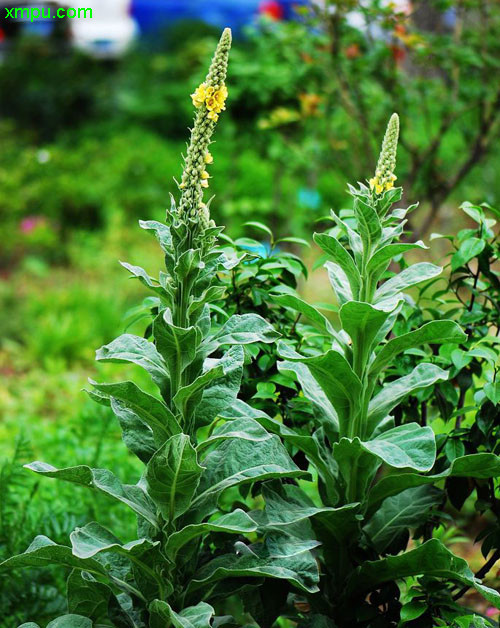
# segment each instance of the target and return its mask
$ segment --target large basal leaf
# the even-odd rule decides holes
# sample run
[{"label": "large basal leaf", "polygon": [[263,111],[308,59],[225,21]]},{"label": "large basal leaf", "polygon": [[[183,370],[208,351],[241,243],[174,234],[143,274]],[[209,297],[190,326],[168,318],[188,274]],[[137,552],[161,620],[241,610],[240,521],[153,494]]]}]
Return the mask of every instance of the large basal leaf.
[{"label": "large basal leaf", "polygon": [[[206,359],[204,365],[205,369],[203,373],[188,385],[180,388],[173,400],[186,420],[191,417],[197,406],[201,404],[198,413],[203,416],[204,422],[210,422],[216,415],[220,405],[229,403],[231,396],[228,390],[228,384],[232,382],[233,388],[240,387],[244,357],[244,352],[242,346],[233,346],[219,359]],[[216,380],[220,380],[224,378],[223,382]]]},{"label": "large basal leaf", "polygon": [[149,494],[156,503],[165,519],[172,521],[182,514],[189,508],[194,494],[198,486],[203,469],[198,463],[196,451],[190,442],[189,435],[179,434],[171,437],[159,451],[154,455],[148,464],[145,474]]},{"label": "large basal leaf", "polygon": [[85,465],[59,469],[45,463],[37,461],[24,466],[38,474],[46,476],[92,488],[104,494],[125,504],[155,527],[159,526],[155,506],[141,485],[123,485],[113,473],[106,469],[93,469]]},{"label": "large basal leaf", "polygon": [[215,613],[213,607],[203,601],[194,606],[182,610],[180,613],[175,612],[167,602],[156,600],[151,603],[149,608],[151,615],[151,628],[165,628],[165,626],[174,626],[174,628],[210,628],[212,619]]},{"label": "large basal leaf", "polygon": [[76,614],[83,614],[94,621],[101,619],[107,615],[108,606],[110,597],[114,595],[108,586],[98,581],[90,573],[73,570],[70,575],[67,581],[67,594],[68,612]]},{"label": "large basal leaf", "polygon": [[431,385],[439,381],[443,381],[448,379],[448,373],[440,368],[433,364],[421,363],[410,374],[391,382],[385,384],[381,391],[370,401],[368,416],[369,425],[367,434],[372,434],[378,423],[386,417],[394,407],[410,394],[420,389]]},{"label": "large basal leaf", "polygon": [[370,367],[370,375],[375,378],[380,371],[392,362],[397,355],[411,348],[415,348],[424,344],[460,343],[465,341],[467,337],[460,327],[454,321],[448,320],[442,321],[432,321],[425,324],[416,330],[391,339],[385,344]]},{"label": "large basal leaf", "polygon": [[287,580],[303,591],[314,593],[318,591],[317,583],[319,579],[318,566],[316,561],[310,552],[306,551],[290,557],[271,558],[267,547],[261,544],[250,546],[237,545],[239,553],[227,554],[217,557],[202,567],[196,572],[188,590],[191,593],[205,588],[210,584],[229,578],[246,578],[250,577],[257,578],[267,577]]},{"label": "large basal leaf", "polygon": [[115,399],[122,403],[120,404],[135,413],[142,421],[149,425],[155,437],[156,442],[161,444],[167,440],[170,436],[181,432],[180,426],[172,413],[163,402],[140,389],[137,385],[130,381],[115,383],[99,383],[91,381],[94,388],[102,394],[111,399]]},{"label": "large basal leaf", "polygon": [[215,348],[224,345],[244,345],[257,342],[270,343],[274,342],[280,335],[266,320],[257,314],[250,313],[248,314],[231,316],[209,341]]},{"label": "large basal leaf", "polygon": [[38,535],[33,541],[24,553],[13,556],[0,563],[0,570],[4,571],[8,569],[12,569],[30,567],[43,567],[49,565],[55,564],[74,569],[83,570],[97,575],[106,576],[107,572],[101,564],[92,558],[83,559],[74,555],[70,547],[59,545],[55,543],[46,536]]},{"label": "large basal leaf", "polygon": [[449,582],[455,582],[474,588],[496,607],[500,609],[500,594],[496,591],[481,584],[480,580],[476,579],[465,560],[456,556],[451,552],[437,539],[431,539],[415,549],[396,556],[391,556],[375,561],[367,561],[354,572],[347,582],[346,591],[347,596],[356,596],[374,589],[386,582],[408,577],[425,575],[438,578],[442,578]]},{"label": "large basal leaf", "polygon": [[111,532],[96,522],[92,522],[81,528],[77,528],[70,534],[70,538],[74,555],[83,558],[91,558],[102,552],[110,552],[122,554],[128,557],[135,558],[139,558],[146,552],[158,545],[158,542],[152,542],[146,539],[140,539],[124,544]]},{"label": "large basal leaf", "polygon": [[376,456],[393,468],[408,468],[420,471],[429,471],[434,464],[436,455],[436,446],[434,432],[430,426],[421,427],[416,423],[408,423],[384,432],[372,440],[361,442],[361,447]]},{"label": "large basal leaf", "polygon": [[130,334],[123,334],[109,344],[102,347],[96,352],[96,360],[106,362],[120,362],[133,363],[139,365],[147,371],[158,386],[162,392],[168,390],[169,384],[169,377],[166,364],[163,358],[157,350],[154,344],[141,337]]},{"label": "large basal leaf", "polygon": [[309,357],[301,356],[281,341],[278,345],[278,355],[290,361],[306,365],[334,408],[338,416],[341,434],[347,432],[351,411],[358,403],[362,388],[362,384],[343,355],[333,350],[319,356]]},{"label": "large basal leaf", "polygon": [[315,241],[332,260],[341,267],[348,279],[353,297],[357,300],[360,291],[361,279],[358,269],[352,257],[349,253],[336,238],[331,235],[315,233],[313,237]]},{"label": "large basal leaf", "polygon": [[405,269],[381,285],[376,291],[374,301],[376,305],[394,297],[401,293],[406,289],[412,286],[435,277],[442,272],[442,268],[426,262],[422,262],[413,265]]},{"label": "large basal leaf", "polygon": [[277,436],[270,434],[267,439],[257,442],[235,438],[223,441],[205,457],[202,463],[206,468],[201,478],[200,484],[192,505],[192,513],[197,520],[188,523],[198,523],[205,517],[215,512],[218,498],[223,491],[230,487],[247,483],[282,477],[300,477],[308,474],[300,470],[293,462]]},{"label": "large basal leaf", "polygon": [[177,554],[181,548],[194,539],[210,532],[216,532],[238,534],[246,534],[257,531],[257,523],[246,513],[242,509],[237,509],[232,512],[221,516],[211,521],[198,524],[189,525],[174,533],[169,536],[167,542],[165,550],[167,556],[174,561]]},{"label": "large basal leaf", "polygon": [[401,534],[409,528],[415,528],[426,522],[432,508],[441,504],[443,493],[432,486],[421,486],[414,488],[410,488],[385,500],[377,511],[364,527],[364,531],[370,542],[380,554]]},{"label": "large basal leaf", "polygon": [[448,477],[466,477],[482,479],[493,478],[500,476],[500,457],[491,453],[478,453],[456,458],[451,464],[449,468],[441,473],[427,476],[413,473],[390,475],[382,478],[370,491],[368,498],[368,515],[373,513],[385,499],[409,488],[429,484],[434,484]]}]

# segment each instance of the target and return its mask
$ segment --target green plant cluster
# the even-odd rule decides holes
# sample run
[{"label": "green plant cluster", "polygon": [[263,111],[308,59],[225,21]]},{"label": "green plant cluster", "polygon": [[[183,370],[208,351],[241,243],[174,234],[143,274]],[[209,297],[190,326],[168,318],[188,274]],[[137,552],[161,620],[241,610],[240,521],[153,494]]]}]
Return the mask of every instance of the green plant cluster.
[{"label": "green plant cluster", "polygon": [[[353,208],[330,214],[334,226],[313,237],[324,253],[326,274],[334,292],[335,321],[297,295],[298,280],[307,274],[299,257],[280,251],[280,244],[304,244],[298,237],[275,239],[272,231],[257,221],[248,225],[270,237],[270,253],[262,254],[252,239],[226,239],[210,215],[210,203],[203,203],[205,172],[196,165],[206,154],[215,125],[206,123],[210,109],[201,104],[194,125],[182,180],[182,208],[173,199],[165,221],[140,221],[140,226],[158,239],[166,266],[155,279],[139,265],[121,264],[152,293],[140,315],[150,318],[143,336],[126,333],[97,350],[97,361],[139,366],[148,376],[144,389],[131,380],[109,383],[93,382],[89,394],[120,426],[123,444],[136,459],[139,480],[128,482],[93,462],[58,468],[41,461],[26,465],[38,475],[80,485],[118,504],[136,517],[136,535],[120,538],[107,519],[85,522],[70,533],[70,544],[40,533],[24,552],[9,557],[0,564],[1,573],[56,564],[68,571],[66,608],[46,628],[87,628],[110,626],[133,628],[297,625],[303,628],[426,628],[430,626],[494,626],[486,616],[456,603],[472,588],[493,607],[500,608],[500,593],[482,582],[498,556],[498,381],[498,243],[489,207],[463,206],[477,226],[461,232],[453,243],[449,285],[433,294],[430,308],[421,301],[442,274],[442,268],[424,261],[408,265],[404,256],[427,249],[423,243],[403,240],[409,211],[398,206],[404,190],[392,185],[349,185]],[[481,536],[484,557],[493,554],[477,574],[438,537],[449,506],[459,511],[476,494],[475,508],[489,522]],[[393,115],[379,161],[395,173],[398,119]],[[219,86],[224,82],[231,33],[224,31],[208,75],[220,68]],[[4,503],[0,532],[15,529],[25,514]],[[18,455],[2,468],[1,482],[16,483]],[[425,282],[417,303],[406,291]],[[434,432],[434,424],[454,420],[451,429]],[[39,628],[30,621],[21,628]]]}]

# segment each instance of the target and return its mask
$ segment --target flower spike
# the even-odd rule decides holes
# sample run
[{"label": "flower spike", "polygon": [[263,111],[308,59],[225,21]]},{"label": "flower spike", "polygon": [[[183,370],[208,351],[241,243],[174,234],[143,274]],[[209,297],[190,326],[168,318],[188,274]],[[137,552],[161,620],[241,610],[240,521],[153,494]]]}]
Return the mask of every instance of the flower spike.
[{"label": "flower spike", "polygon": [[383,141],[380,155],[377,164],[375,176],[369,180],[370,188],[377,196],[393,188],[396,178],[395,174],[397,149],[399,134],[399,114],[393,113],[389,121]]}]

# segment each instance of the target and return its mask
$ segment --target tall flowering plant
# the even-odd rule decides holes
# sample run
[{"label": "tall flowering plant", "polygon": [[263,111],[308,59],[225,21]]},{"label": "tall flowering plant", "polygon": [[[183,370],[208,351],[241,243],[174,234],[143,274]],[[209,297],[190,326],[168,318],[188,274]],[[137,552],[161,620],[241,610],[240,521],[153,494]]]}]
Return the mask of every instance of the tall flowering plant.
[{"label": "tall flowering plant", "polygon": [[207,166],[211,163],[210,142],[227,96],[225,80],[232,33],[224,30],[205,81],[192,97],[197,111],[181,180],[179,205],[173,199],[165,222],[143,221],[140,226],[156,235],[165,256],[165,269],[156,280],[138,266],[122,264],[154,294],[154,316],[144,338],[126,333],[97,351],[97,361],[135,364],[147,371],[158,392],[152,396],[130,381],[92,384],[91,396],[98,402],[111,407],[122,430],[124,444],[143,464],[143,472],[136,484],[125,484],[109,469],[97,469],[81,464],[62,470],[43,462],[34,462],[27,467],[40,475],[81,485],[117,501],[136,514],[138,538],[124,541],[95,521],[73,531],[68,546],[58,545],[45,536],[37,536],[25,553],[10,558],[0,565],[1,570],[56,563],[72,570],[67,582],[68,614],[53,621],[50,628],[88,628],[99,625],[136,628],[182,627],[195,626],[200,628],[234,622],[230,617],[214,618],[228,594],[254,588],[261,578],[283,578],[302,591],[316,591],[319,573],[309,542],[298,548],[286,533],[287,526],[272,526],[275,503],[271,494],[264,510],[252,510],[263,482],[307,475],[295,465],[277,435],[269,434],[253,417],[234,414],[245,360],[243,345],[273,342],[279,334],[262,318],[256,314],[234,315],[218,326],[212,320],[211,303],[222,298],[225,288],[219,283],[218,272],[232,267],[238,260],[229,259],[216,247],[219,232],[202,197],[208,182]]}]

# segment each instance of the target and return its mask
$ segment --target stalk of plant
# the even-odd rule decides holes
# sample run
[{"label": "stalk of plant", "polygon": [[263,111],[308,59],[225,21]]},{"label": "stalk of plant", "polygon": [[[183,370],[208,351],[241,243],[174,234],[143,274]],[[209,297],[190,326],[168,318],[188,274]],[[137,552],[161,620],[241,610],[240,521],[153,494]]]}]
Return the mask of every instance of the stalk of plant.
[{"label": "stalk of plant", "polygon": [[[314,235],[327,257],[326,267],[338,304],[339,328],[335,328],[321,312],[291,293],[273,297],[276,302],[306,317],[326,337],[326,353],[303,356],[284,340],[277,347],[283,360],[278,368],[285,374],[294,373],[314,411],[315,425],[311,435],[302,428],[291,429],[261,412],[254,412],[261,424],[281,435],[292,451],[302,450],[318,477],[318,508],[294,487],[275,488],[281,495],[289,520],[294,513],[308,508],[317,538],[323,545],[317,550],[322,572],[319,595],[308,596],[308,614],[290,610],[298,622],[309,625],[309,617],[321,615],[330,626],[397,626],[402,619],[401,610],[405,597],[404,577],[425,576],[427,585],[438,578],[478,589],[493,605],[500,606],[500,595],[479,582],[463,560],[456,557],[435,538],[420,544],[418,532],[415,536],[416,548],[404,553],[412,529],[418,529],[443,502],[443,491],[434,486],[449,477],[489,478],[500,474],[499,457],[487,452],[457,458],[444,467],[435,468],[436,444],[432,428],[414,422],[397,425],[391,413],[408,395],[447,379],[448,373],[434,364],[432,350],[410,373],[396,379],[385,377],[386,370],[400,354],[442,344],[451,345],[465,341],[466,335],[453,320],[431,320],[415,330],[393,338],[391,333],[406,297],[403,290],[441,274],[441,267],[422,261],[395,273],[389,270],[391,261],[411,250],[426,248],[422,242],[400,242],[408,210],[391,207],[402,197],[402,189],[394,187],[399,124],[397,115],[391,116],[375,173],[368,186],[348,187],[354,200],[352,213],[332,217],[337,226],[328,233]],[[443,605],[453,606],[449,588],[439,585],[444,597]],[[241,414],[249,413],[248,408],[239,407]]]},{"label": "stalk of plant", "polygon": [[[265,320],[254,313],[229,317],[223,325],[213,325],[210,304],[221,299],[224,289],[217,274],[240,261],[228,259],[215,245],[221,228],[215,226],[202,196],[208,187],[211,139],[228,93],[224,83],[232,34],[227,28],[222,35],[205,82],[193,94],[196,116],[180,185],[181,197],[178,207],[173,200],[165,222],[141,221],[141,227],[155,234],[164,252],[166,271],[154,280],[141,267],[122,264],[154,294],[155,316],[144,338],[126,333],[96,352],[99,361],[132,363],[145,369],[160,392],[158,396],[149,395],[132,382],[93,383],[92,398],[111,407],[119,422],[126,447],[144,463],[144,472],[136,485],[123,484],[111,471],[82,465],[60,469],[39,461],[26,466],[38,474],[86,486],[124,504],[137,515],[139,538],[125,543],[95,521],[71,533],[71,547],[57,545],[45,536],[37,536],[25,553],[6,560],[1,569],[57,563],[72,569],[68,582],[68,615],[54,621],[50,627],[85,628],[94,624],[132,627],[211,626],[216,610],[208,602],[223,610],[225,597],[240,590],[253,591],[261,578],[284,578],[304,592],[317,590],[318,568],[310,550],[318,543],[307,540],[300,548],[281,528],[268,524],[273,507],[272,497],[266,502],[266,511],[249,512],[253,501],[247,486],[279,478],[293,478],[305,475],[293,462],[277,436],[269,433],[251,416],[222,422],[220,414],[230,414],[239,392],[244,362],[244,345],[256,342],[270,343],[279,336]],[[230,620],[219,617],[218,626]]]}]

